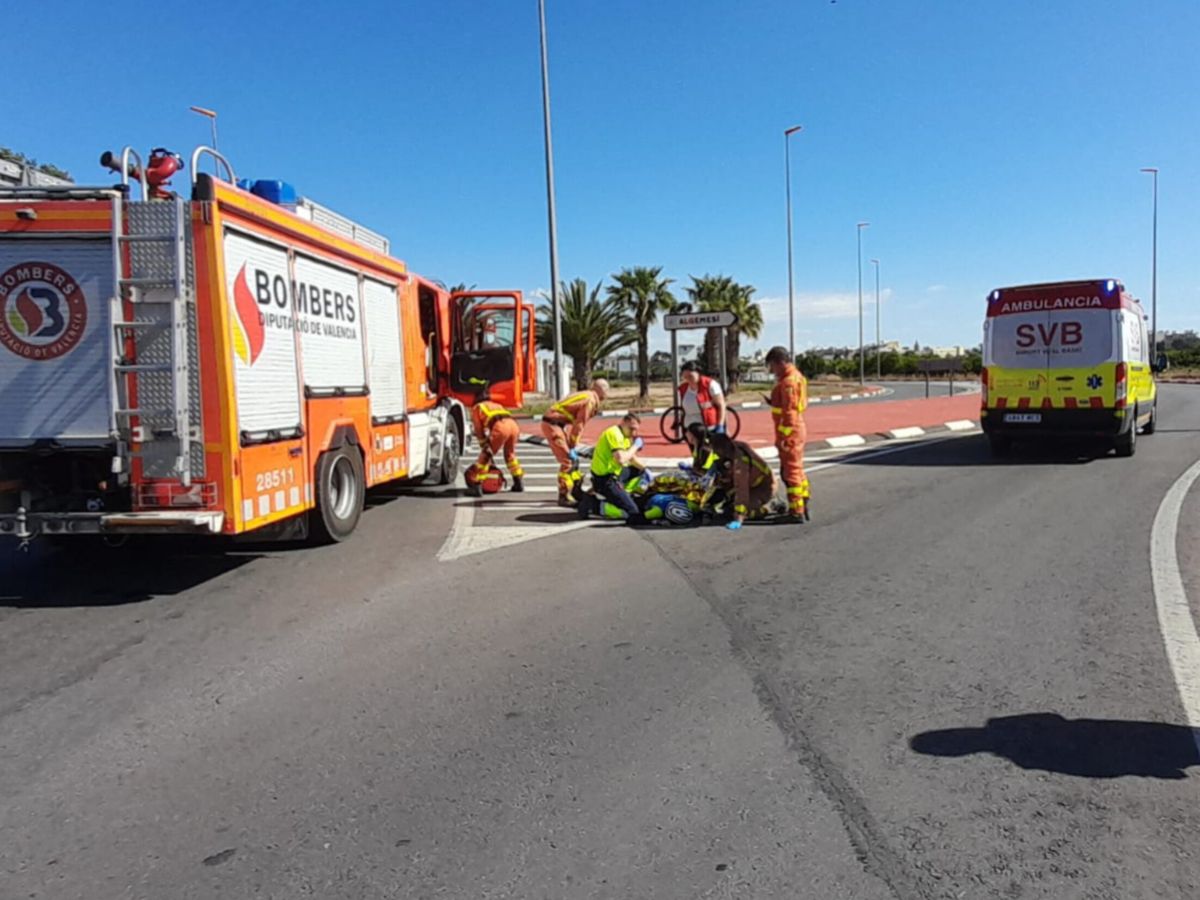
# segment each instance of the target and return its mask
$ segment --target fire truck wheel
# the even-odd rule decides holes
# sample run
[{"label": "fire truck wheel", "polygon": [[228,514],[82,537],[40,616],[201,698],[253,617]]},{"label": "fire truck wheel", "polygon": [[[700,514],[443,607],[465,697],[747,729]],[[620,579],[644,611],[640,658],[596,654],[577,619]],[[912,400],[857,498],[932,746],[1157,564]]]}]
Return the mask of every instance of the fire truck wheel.
[{"label": "fire truck wheel", "polygon": [[339,542],[348,538],[357,526],[364,505],[365,483],[362,459],[354,446],[343,446],[326,452],[321,456],[317,467],[316,488],[317,506],[312,515],[312,531],[316,541],[325,543]]},{"label": "fire truck wheel", "polygon": [[451,484],[457,479],[462,450],[462,442],[457,423],[451,419],[447,429],[441,469],[439,474],[438,483],[442,485]]}]

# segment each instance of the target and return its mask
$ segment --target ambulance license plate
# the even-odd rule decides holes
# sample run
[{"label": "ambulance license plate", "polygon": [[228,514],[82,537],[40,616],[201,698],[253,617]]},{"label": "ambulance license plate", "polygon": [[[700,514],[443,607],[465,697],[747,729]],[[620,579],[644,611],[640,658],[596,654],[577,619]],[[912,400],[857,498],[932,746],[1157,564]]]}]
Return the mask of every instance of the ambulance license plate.
[{"label": "ambulance license plate", "polygon": [[1027,424],[1041,423],[1042,417],[1040,413],[1006,413],[1004,416],[1004,423]]}]

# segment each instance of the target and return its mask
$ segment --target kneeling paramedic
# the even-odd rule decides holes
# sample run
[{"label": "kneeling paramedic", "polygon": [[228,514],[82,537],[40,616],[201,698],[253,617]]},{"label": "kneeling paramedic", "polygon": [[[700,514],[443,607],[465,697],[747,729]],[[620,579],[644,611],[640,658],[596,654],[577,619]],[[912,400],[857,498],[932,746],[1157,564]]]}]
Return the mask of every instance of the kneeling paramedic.
[{"label": "kneeling paramedic", "polygon": [[472,422],[475,437],[480,447],[480,455],[466,475],[471,496],[480,496],[482,492],[477,482],[490,470],[498,453],[503,453],[505,463],[513,479],[512,491],[522,493],[524,472],[516,453],[520,432],[519,427],[509,411],[502,405],[491,400],[489,391],[481,392],[472,409]]},{"label": "kneeling paramedic", "polygon": [[600,436],[593,450],[591,464],[592,485],[595,494],[614,509],[608,511],[603,504],[596,510],[597,499],[586,494],[581,501],[578,510],[580,518],[586,518],[592,511],[599,511],[607,517],[641,520],[640,509],[625,487],[625,483],[633,477],[627,470],[633,468],[644,469],[637,457],[634,445],[640,429],[640,419],[635,413],[627,413],[619,424],[606,429]]}]

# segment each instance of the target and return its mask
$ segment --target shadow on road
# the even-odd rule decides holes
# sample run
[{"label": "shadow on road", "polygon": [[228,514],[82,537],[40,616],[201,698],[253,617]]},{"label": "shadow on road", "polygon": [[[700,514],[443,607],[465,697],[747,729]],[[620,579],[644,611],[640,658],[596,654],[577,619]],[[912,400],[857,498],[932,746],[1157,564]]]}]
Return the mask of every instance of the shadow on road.
[{"label": "shadow on road", "polygon": [[399,486],[395,487],[381,486],[369,490],[366,494],[365,501],[365,508],[370,509],[388,504],[402,498],[422,500],[433,500],[466,497],[465,490],[454,486],[434,487]]},{"label": "shadow on road", "polygon": [[1087,464],[1110,455],[1110,450],[1099,442],[1062,441],[1014,445],[1010,456],[999,458],[993,457],[987,440],[982,434],[969,437],[923,444],[919,442],[902,451],[879,454],[880,444],[860,456],[843,460],[843,465],[883,466],[888,467],[1023,467],[1044,465],[1055,466]]},{"label": "shadow on road", "polygon": [[514,520],[522,523],[549,524],[559,525],[579,521],[577,514],[571,511],[552,511],[544,513],[534,513],[516,516]]},{"label": "shadow on road", "polygon": [[1081,777],[1102,779],[1135,776],[1173,780],[1187,777],[1187,768],[1200,763],[1196,732],[1187,726],[1137,721],[1093,719],[1067,719],[1055,713],[1035,713],[990,719],[981,727],[967,727],[925,732],[912,738],[908,744],[915,752],[930,756],[955,757],[986,753],[1007,759],[1023,769],[1045,771]]},{"label": "shadow on road", "polygon": [[238,550],[231,552],[227,543],[202,547],[147,541],[116,548],[94,547],[57,548],[37,541],[28,553],[17,550],[12,542],[0,542],[0,608],[59,608],[118,605],[142,602],[183,592],[256,560],[262,554]]}]

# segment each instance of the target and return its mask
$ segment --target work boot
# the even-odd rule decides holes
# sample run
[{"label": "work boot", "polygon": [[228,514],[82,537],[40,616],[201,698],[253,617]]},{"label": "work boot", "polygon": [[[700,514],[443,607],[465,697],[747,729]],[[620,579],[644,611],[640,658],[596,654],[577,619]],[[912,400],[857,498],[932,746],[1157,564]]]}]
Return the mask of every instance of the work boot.
[{"label": "work boot", "polygon": [[576,508],[576,504],[570,499],[566,493],[559,493],[557,501],[557,505],[563,508],[572,509]]},{"label": "work boot", "polygon": [[468,496],[476,498],[482,497],[482,487],[478,484],[470,484],[467,488],[467,492]]},{"label": "work boot", "polygon": [[523,476],[514,476],[511,491],[519,493],[524,491]]},{"label": "work boot", "polygon": [[581,498],[576,509],[578,518],[582,520],[588,518],[591,514],[596,503],[595,499],[592,495],[584,494]]}]

